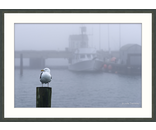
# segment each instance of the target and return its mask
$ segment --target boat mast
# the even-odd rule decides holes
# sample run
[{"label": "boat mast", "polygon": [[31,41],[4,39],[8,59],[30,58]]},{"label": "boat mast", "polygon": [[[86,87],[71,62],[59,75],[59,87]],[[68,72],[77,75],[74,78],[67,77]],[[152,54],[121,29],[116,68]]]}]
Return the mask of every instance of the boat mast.
[{"label": "boat mast", "polygon": [[100,42],[101,36],[100,30],[101,32],[100,28],[101,30],[100,25],[99,23],[99,51],[101,47],[101,42],[100,44],[101,40]]},{"label": "boat mast", "polygon": [[111,54],[110,45],[109,32],[109,23],[108,26],[108,48],[109,56]]},{"label": "boat mast", "polygon": [[119,24],[119,51],[121,47],[121,24]]},{"label": "boat mast", "polygon": [[86,32],[86,28],[87,27],[83,26],[81,28],[81,39],[82,37],[81,42],[81,48],[84,48],[86,46],[84,42],[84,32]]}]

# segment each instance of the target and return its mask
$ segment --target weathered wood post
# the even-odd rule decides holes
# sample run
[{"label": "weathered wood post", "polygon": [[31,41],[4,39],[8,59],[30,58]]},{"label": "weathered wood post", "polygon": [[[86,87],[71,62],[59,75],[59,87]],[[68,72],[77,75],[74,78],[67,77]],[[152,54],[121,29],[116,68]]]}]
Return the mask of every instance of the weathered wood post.
[{"label": "weathered wood post", "polygon": [[20,54],[20,74],[22,77],[23,73],[23,54]]},{"label": "weathered wood post", "polygon": [[50,87],[37,87],[36,90],[36,107],[51,107],[51,102],[52,92],[52,88]]}]

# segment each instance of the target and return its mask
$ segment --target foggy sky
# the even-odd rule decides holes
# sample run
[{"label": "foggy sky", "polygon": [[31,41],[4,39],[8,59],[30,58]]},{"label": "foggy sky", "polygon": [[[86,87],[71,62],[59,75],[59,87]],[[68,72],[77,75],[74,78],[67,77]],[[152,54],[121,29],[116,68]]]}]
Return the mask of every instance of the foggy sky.
[{"label": "foggy sky", "polygon": [[[140,24],[15,24],[15,51],[18,50],[63,50],[68,47],[69,39],[69,35],[75,34],[79,34],[81,33],[80,28],[82,26],[86,26],[87,29],[86,34],[88,34],[89,42],[89,46],[97,49],[108,50],[108,43],[109,43],[111,50],[119,50],[120,45],[122,46],[129,43],[132,43],[141,45],[141,41],[142,25]],[[121,45],[120,43],[121,40]]]}]

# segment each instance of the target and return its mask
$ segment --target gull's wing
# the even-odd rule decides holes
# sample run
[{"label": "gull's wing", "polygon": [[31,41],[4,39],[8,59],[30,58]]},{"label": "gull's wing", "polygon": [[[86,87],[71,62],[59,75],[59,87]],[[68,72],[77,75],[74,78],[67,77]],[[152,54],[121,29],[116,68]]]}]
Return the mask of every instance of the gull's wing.
[{"label": "gull's wing", "polygon": [[40,80],[42,75],[43,72],[40,74]]}]

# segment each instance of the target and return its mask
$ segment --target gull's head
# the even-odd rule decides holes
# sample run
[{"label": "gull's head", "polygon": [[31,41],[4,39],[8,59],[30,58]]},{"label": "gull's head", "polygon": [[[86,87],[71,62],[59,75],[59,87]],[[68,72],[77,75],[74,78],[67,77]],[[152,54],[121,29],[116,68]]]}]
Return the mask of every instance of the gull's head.
[{"label": "gull's head", "polygon": [[49,68],[45,68],[40,71],[42,72],[49,72],[50,74],[50,69]]}]

